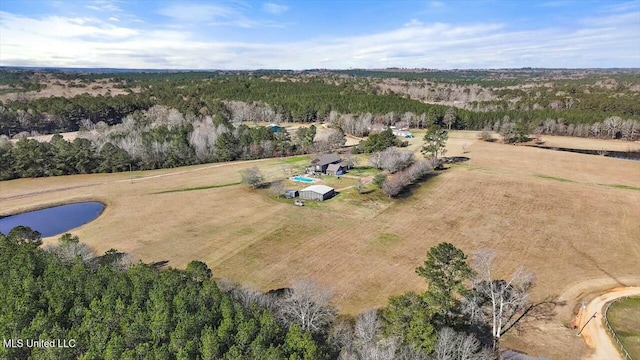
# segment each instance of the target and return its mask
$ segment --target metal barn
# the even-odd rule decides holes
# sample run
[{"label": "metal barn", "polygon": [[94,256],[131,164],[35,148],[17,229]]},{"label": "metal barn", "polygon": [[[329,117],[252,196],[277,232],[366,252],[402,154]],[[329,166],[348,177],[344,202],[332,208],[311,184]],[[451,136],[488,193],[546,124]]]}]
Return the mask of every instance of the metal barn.
[{"label": "metal barn", "polygon": [[312,185],[299,191],[300,198],[304,199],[322,201],[329,199],[335,195],[335,190],[329,186],[323,185]]}]

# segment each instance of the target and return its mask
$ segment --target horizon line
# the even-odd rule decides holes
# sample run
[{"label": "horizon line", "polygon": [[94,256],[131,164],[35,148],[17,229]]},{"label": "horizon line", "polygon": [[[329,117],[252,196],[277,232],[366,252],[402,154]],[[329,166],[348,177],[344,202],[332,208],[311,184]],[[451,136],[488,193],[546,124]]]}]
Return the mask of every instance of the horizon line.
[{"label": "horizon line", "polygon": [[126,68],[104,67],[78,67],[56,66],[36,66],[4,65],[0,64],[0,69],[39,70],[80,71],[87,71],[94,70],[107,71],[111,70],[118,71],[143,72],[249,72],[270,71],[275,72],[279,71],[284,72],[332,71],[387,71],[402,72],[411,71],[434,72],[475,71],[484,71],[527,70],[533,71],[536,70],[617,70],[640,71],[640,67],[579,67],[571,68],[549,67],[528,67],[530,66],[516,67],[484,68],[414,68],[393,67],[381,68],[307,68],[303,69],[267,68],[245,69],[195,69],[165,68]]}]

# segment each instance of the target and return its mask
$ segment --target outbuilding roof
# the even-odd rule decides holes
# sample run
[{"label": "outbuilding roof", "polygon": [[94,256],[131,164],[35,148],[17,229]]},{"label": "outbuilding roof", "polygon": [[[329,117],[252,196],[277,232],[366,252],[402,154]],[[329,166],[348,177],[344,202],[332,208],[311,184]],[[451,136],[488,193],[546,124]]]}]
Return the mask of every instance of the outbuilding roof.
[{"label": "outbuilding roof", "polygon": [[324,185],[311,185],[299,191],[310,191],[321,194],[325,194],[330,192],[334,190],[334,189],[328,186]]},{"label": "outbuilding roof", "polygon": [[341,161],[341,158],[336,154],[325,154],[317,158],[312,161],[312,164],[320,166],[322,166],[333,163]]},{"label": "outbuilding roof", "polygon": [[339,164],[332,164],[328,165],[327,170],[328,171],[336,171],[341,170],[339,169],[343,167],[346,166],[341,163],[337,163]]}]

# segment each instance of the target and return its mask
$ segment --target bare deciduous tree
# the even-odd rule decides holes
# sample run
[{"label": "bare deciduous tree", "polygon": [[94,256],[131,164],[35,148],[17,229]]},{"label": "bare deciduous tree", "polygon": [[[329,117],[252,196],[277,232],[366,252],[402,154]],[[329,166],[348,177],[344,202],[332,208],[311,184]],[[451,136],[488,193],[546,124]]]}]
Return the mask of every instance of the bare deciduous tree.
[{"label": "bare deciduous tree", "polygon": [[401,193],[404,188],[422,178],[433,171],[430,160],[419,160],[404,171],[397,172],[393,177],[387,177],[381,185],[381,189],[390,197],[394,197]]},{"label": "bare deciduous tree", "polygon": [[595,137],[600,137],[602,130],[602,125],[600,122],[596,122],[592,124],[590,128],[590,134],[591,134]]},{"label": "bare deciduous tree", "polygon": [[382,337],[382,325],[377,310],[367,310],[357,317],[352,331],[344,323],[337,329],[340,334],[339,338],[340,354],[338,358],[342,360],[423,360],[430,359],[427,355],[408,346],[401,346],[400,338],[394,337]]},{"label": "bare deciduous tree", "polygon": [[448,130],[451,130],[452,125],[456,122],[456,117],[455,108],[451,107],[446,110],[443,120],[443,123],[448,126]]},{"label": "bare deciduous tree", "polygon": [[518,324],[534,308],[531,304],[528,293],[533,284],[534,275],[527,272],[521,267],[516,270],[508,280],[494,279],[494,268],[495,252],[488,249],[482,249],[472,257],[477,276],[473,280],[473,293],[466,303],[466,310],[472,319],[486,323],[492,330],[493,343],[494,351],[497,347],[501,336]]},{"label": "bare deciduous tree", "polygon": [[613,117],[606,118],[603,122],[603,126],[604,128],[612,139],[616,137],[621,128],[623,124],[623,120],[620,117],[616,116],[611,116]]},{"label": "bare deciduous tree", "polygon": [[402,178],[400,178],[398,174],[396,176],[385,179],[381,186],[381,188],[385,194],[387,194],[390,198],[396,196],[401,193],[406,185]]},{"label": "bare deciduous tree", "polygon": [[285,185],[284,184],[284,180],[280,179],[281,180],[276,180],[271,182],[270,189],[273,194],[278,198],[284,193],[284,189]]},{"label": "bare deciduous tree", "polygon": [[331,292],[323,288],[313,281],[307,280],[295,282],[286,297],[282,300],[278,307],[279,314],[286,323],[298,323],[303,330],[308,330],[314,332],[320,332],[325,330],[326,326],[332,322],[337,312],[335,308],[330,304],[331,296]]},{"label": "bare deciduous tree", "polygon": [[234,299],[240,302],[246,310],[255,304],[261,308],[268,308],[273,310],[275,307],[275,299],[271,296],[261,291],[253,289],[231,281],[229,280],[223,279],[216,282],[220,289],[230,295]]},{"label": "bare deciduous tree", "polygon": [[96,257],[96,254],[91,250],[87,244],[79,242],[79,238],[68,233],[66,233],[60,237],[58,244],[50,244],[45,247],[45,250],[54,254],[60,258],[64,263],[73,263],[76,257],[80,257],[84,263]]},{"label": "bare deciduous tree", "polygon": [[415,182],[423,178],[428,174],[433,172],[433,167],[429,160],[424,159],[420,159],[414,163],[405,171],[407,174],[410,182]]},{"label": "bare deciduous tree", "polygon": [[475,336],[470,334],[458,333],[452,329],[447,327],[439,331],[438,337],[433,356],[437,360],[491,360],[496,358],[492,351],[483,347],[479,340]]},{"label": "bare deciduous tree", "polygon": [[370,158],[370,163],[377,168],[385,170],[394,173],[404,169],[411,165],[413,158],[413,153],[408,151],[400,151],[395,147],[390,147],[380,152],[372,154]]},{"label": "bare deciduous tree", "polygon": [[358,193],[358,194],[362,194],[362,193],[364,186],[364,181],[360,178],[359,177],[355,186]]},{"label": "bare deciduous tree", "polygon": [[621,125],[620,130],[622,139],[631,141],[636,139],[636,138],[640,132],[640,122],[636,120],[629,119],[624,121]]},{"label": "bare deciduous tree", "polygon": [[263,186],[265,181],[263,176],[258,168],[254,166],[254,167],[247,169],[241,173],[242,177],[242,182],[250,186],[255,189],[256,188]]}]

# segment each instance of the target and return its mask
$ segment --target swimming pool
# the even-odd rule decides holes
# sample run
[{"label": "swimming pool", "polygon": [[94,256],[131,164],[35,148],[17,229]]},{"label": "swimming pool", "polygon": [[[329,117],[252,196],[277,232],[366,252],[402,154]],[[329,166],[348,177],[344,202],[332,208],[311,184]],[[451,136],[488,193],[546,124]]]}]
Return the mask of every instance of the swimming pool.
[{"label": "swimming pool", "polygon": [[291,178],[291,180],[301,182],[307,183],[311,183],[314,182],[314,179],[309,178],[301,176],[295,176]]}]

